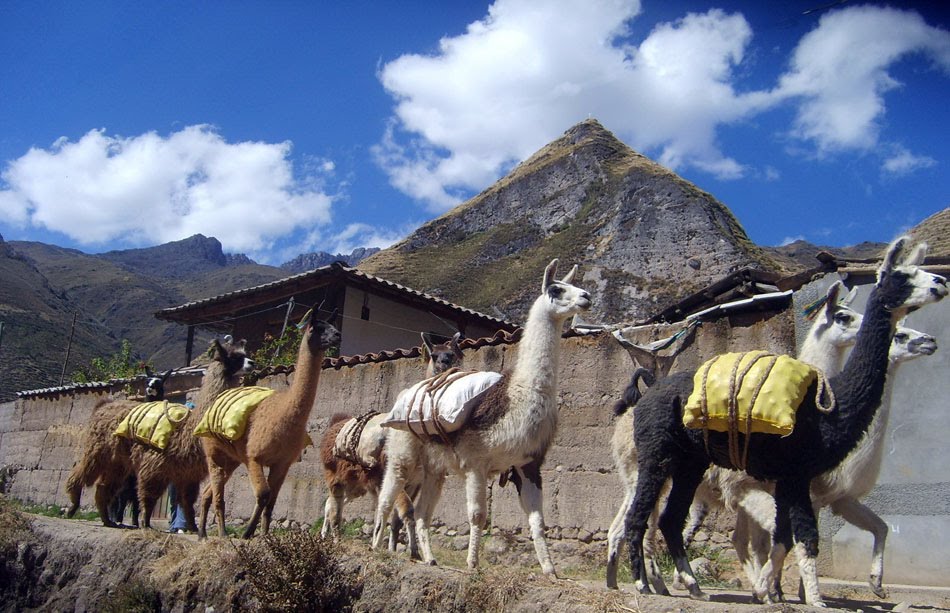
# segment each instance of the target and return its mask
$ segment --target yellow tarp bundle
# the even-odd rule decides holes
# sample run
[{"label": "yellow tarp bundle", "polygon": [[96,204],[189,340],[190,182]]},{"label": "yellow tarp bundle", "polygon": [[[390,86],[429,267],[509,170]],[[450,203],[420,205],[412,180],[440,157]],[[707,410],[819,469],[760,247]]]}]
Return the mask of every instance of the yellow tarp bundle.
[{"label": "yellow tarp bundle", "polygon": [[139,441],[161,450],[165,449],[172,434],[178,423],[185,419],[190,411],[184,405],[160,401],[138,404],[124,418],[115,431],[114,435]]},{"label": "yellow tarp bundle", "polygon": [[231,441],[241,438],[245,432],[249,415],[264,399],[273,394],[275,390],[269,388],[253,386],[235,388],[224,391],[216,397],[211,406],[204,414],[195,429],[194,434],[200,436],[220,436]]},{"label": "yellow tarp bundle", "polygon": [[694,387],[684,410],[683,421],[686,428],[704,428],[703,411],[704,398],[709,421],[704,425],[711,431],[730,432],[730,405],[734,393],[737,432],[747,434],[749,430],[747,420],[751,403],[751,432],[787,435],[794,429],[796,412],[817,373],[812,366],[785,355],[776,356],[763,351],[724,354],[704,363],[694,376]]}]

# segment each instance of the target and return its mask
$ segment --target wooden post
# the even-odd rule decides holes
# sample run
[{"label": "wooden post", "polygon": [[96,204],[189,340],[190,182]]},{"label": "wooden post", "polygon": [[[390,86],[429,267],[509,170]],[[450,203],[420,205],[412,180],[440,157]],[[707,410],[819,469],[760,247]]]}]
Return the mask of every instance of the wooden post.
[{"label": "wooden post", "polygon": [[72,322],[63,365],[60,379],[59,384],[61,386],[63,385],[72,343],[74,334],[76,320],[79,313],[74,313],[74,316]]},{"label": "wooden post", "polygon": [[186,344],[186,359],[185,366],[189,366],[192,360],[192,356],[194,340],[194,325],[188,325],[188,330]]}]

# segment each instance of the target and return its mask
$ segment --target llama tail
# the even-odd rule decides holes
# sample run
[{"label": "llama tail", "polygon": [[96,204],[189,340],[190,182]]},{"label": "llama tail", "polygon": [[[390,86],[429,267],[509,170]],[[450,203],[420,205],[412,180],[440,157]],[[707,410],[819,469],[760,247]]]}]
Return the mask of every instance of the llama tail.
[{"label": "llama tail", "polygon": [[70,505],[66,513],[66,518],[72,518],[75,514],[79,507],[81,495],[83,487],[84,475],[86,462],[84,458],[75,465],[66,482],[65,486],[65,490],[70,501]]},{"label": "llama tail", "polygon": [[613,407],[613,412],[615,416],[619,416],[623,414],[630,408],[635,406],[642,396],[639,386],[641,379],[647,388],[651,387],[655,382],[655,377],[652,371],[642,367],[638,367],[634,372],[628,385],[624,391],[621,399],[616,402]]}]

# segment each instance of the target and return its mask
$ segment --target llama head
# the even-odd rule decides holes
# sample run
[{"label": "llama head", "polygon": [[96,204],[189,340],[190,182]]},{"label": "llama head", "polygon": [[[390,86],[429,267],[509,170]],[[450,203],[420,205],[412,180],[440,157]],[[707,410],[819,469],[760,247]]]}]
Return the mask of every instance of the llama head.
[{"label": "llama head", "polygon": [[552,316],[557,319],[564,320],[574,315],[589,309],[592,303],[590,295],[587,291],[573,285],[572,283],[578,269],[577,265],[573,266],[570,272],[560,280],[555,279],[558,261],[554,258],[545,269],[542,285],[542,294],[539,300],[545,304]]},{"label": "llama head", "polygon": [[935,353],[937,349],[937,343],[933,336],[898,324],[896,331],[889,350],[889,360],[892,365],[915,359],[919,357]]},{"label": "llama head", "polygon": [[926,254],[926,243],[921,243],[908,253],[907,247],[910,239],[904,235],[890,244],[877,274],[876,290],[880,291],[884,306],[895,313],[897,319],[908,312],[925,304],[938,301],[948,294],[946,279],[942,276],[929,273],[919,268]]},{"label": "llama head", "polygon": [[429,338],[425,333],[421,333],[423,348],[422,352],[427,364],[427,376],[432,376],[442,373],[450,368],[459,366],[463,362],[464,356],[459,346],[459,341],[462,333],[458,332],[446,343],[433,344]]},{"label": "llama head", "polygon": [[314,320],[306,327],[305,338],[306,342],[312,352],[324,351],[331,347],[339,345],[341,339],[341,335],[337,328],[327,321],[319,320]]},{"label": "llama head", "polygon": [[208,353],[211,360],[223,364],[226,376],[230,377],[251,372],[255,366],[255,362],[246,356],[246,339],[235,342],[230,335],[225,338],[223,343],[217,338],[213,340],[209,348]]},{"label": "llama head", "polygon": [[146,366],[145,370],[147,379],[145,386],[145,396],[148,401],[158,401],[164,399],[165,390],[164,386],[171,373],[171,369],[159,374],[152,373],[150,369]]},{"label": "llama head", "polygon": [[861,314],[850,308],[849,304],[853,301],[856,294],[857,288],[852,289],[845,297],[839,297],[844,286],[841,281],[837,281],[829,287],[821,313],[817,318],[810,331],[812,335],[831,346],[837,348],[846,347],[854,344],[863,319]]}]

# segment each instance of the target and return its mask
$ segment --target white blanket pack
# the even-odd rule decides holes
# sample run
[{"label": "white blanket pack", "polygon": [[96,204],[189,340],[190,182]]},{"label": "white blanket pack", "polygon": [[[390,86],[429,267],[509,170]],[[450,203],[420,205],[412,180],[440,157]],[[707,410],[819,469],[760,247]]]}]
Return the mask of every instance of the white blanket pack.
[{"label": "white blanket pack", "polygon": [[488,371],[481,372],[459,371],[448,376],[445,384],[434,388],[432,384],[438,377],[424,380],[401,392],[382,426],[405,430],[410,429],[420,435],[437,436],[440,430],[444,432],[452,432],[462,427],[471,411],[478,403],[482,395],[502,378],[500,373]]}]

